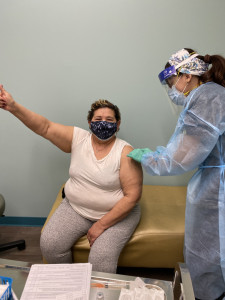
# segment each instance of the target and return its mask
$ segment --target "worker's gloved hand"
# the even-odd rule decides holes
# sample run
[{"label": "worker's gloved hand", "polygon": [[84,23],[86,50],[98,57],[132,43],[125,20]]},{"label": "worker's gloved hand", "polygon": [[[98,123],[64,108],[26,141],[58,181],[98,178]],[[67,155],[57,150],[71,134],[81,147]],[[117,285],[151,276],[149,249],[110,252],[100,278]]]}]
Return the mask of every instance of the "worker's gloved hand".
[{"label": "worker's gloved hand", "polygon": [[153,151],[148,148],[144,148],[142,149],[135,149],[128,154],[127,156],[130,157],[136,161],[140,163],[144,154],[152,152]]}]

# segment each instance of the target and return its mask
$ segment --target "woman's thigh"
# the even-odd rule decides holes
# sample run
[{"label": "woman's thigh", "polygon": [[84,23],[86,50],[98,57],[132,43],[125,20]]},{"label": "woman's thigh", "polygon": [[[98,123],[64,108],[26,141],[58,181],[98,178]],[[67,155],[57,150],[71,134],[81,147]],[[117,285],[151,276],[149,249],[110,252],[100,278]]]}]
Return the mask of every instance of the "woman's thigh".
[{"label": "woman's thigh", "polygon": [[[131,237],[137,226],[140,220],[140,208],[138,204],[129,214],[129,215],[119,222],[105,230],[95,241],[91,248],[89,256],[89,260],[93,265],[93,270],[106,271],[106,272],[109,270],[106,270],[108,267],[110,272],[115,272],[119,256],[122,250]],[[112,266],[107,266],[108,263]]]},{"label": "woman's thigh", "polygon": [[75,242],[81,237],[85,235],[93,223],[76,213],[69,203],[69,201],[65,198],[60,205],[55,211],[48,222],[45,226],[42,233],[41,238],[41,245],[46,247],[58,249],[58,251],[63,251],[72,247]]}]

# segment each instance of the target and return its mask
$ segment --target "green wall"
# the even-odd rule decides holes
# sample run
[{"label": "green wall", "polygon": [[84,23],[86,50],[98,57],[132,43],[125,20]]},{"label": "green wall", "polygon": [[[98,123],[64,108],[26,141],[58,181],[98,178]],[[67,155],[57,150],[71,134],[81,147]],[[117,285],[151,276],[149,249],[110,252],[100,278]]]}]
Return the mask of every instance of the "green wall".
[{"label": "green wall", "polygon": [[[108,99],[119,106],[122,116],[122,123],[119,137],[128,141],[136,148],[148,147],[154,150],[157,145],[166,145],[175,127],[176,117],[172,112],[165,93],[158,80],[158,73],[162,70],[170,55],[183,47],[193,48],[201,54],[225,54],[224,25],[225,0],[191,0],[187,1],[177,0],[22,0],[0,0],[1,19],[0,32],[0,81],[19,103],[56,122],[88,129],[86,118],[91,103],[100,98]],[[32,216],[43,217],[47,216],[61,185],[67,180],[70,157],[45,140],[31,132],[9,113],[0,110],[0,191],[6,199],[6,216]],[[155,185],[186,185],[192,173],[180,176],[164,177],[151,177],[145,173],[144,183]]]}]

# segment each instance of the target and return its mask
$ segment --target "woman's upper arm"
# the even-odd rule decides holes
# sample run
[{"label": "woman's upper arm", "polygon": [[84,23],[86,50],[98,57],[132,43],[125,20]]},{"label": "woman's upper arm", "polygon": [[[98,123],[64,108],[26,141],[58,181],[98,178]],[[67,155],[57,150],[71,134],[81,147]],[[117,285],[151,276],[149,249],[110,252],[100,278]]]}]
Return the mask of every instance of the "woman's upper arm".
[{"label": "woman's upper arm", "polygon": [[67,126],[60,124],[52,122],[49,122],[49,124],[48,129],[45,136],[44,137],[50,141],[60,149],[65,152],[68,153],[70,153],[72,144],[74,128],[73,126]]},{"label": "woman's upper arm", "polygon": [[134,149],[130,146],[125,146],[123,149],[121,157],[120,174],[120,179],[122,188],[124,195],[125,196],[129,197],[132,201],[137,201],[140,199],[142,191],[143,179],[143,173],[142,168],[140,163],[138,163],[129,157],[127,157],[127,153],[128,154]]}]

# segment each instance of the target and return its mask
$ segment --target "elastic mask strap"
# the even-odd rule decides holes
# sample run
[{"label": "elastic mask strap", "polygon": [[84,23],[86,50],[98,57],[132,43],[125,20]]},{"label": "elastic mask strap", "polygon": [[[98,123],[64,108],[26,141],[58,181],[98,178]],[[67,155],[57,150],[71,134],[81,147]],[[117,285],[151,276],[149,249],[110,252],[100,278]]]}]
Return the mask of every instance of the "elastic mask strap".
[{"label": "elastic mask strap", "polygon": [[199,87],[202,83],[201,81],[198,85],[194,86],[191,90],[186,92],[187,93],[184,93],[185,96],[189,95],[190,92],[195,89]]},{"label": "elastic mask strap", "polygon": [[188,92],[184,93],[184,91],[186,88],[188,84],[189,83],[187,83],[184,88],[182,92],[185,97],[187,93],[190,93]]},{"label": "elastic mask strap", "polygon": [[177,73],[177,80],[175,84],[174,83],[175,88],[177,84],[178,83],[181,77],[180,75],[179,77]]}]

